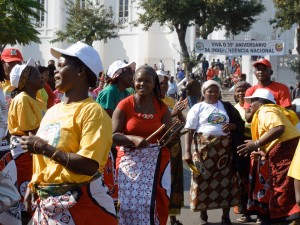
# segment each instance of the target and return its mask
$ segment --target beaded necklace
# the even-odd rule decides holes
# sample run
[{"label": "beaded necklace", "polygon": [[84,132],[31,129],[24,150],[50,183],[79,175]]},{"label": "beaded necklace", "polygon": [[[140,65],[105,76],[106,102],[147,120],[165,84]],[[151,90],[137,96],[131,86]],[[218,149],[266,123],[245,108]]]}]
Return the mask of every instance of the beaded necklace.
[{"label": "beaded necklace", "polygon": [[[153,119],[154,117],[154,115],[153,114],[143,113],[138,113],[138,117],[145,119]],[[134,99],[138,109],[140,110],[138,111],[142,111],[141,108],[141,107],[138,103],[136,96],[134,94]],[[151,104],[150,102],[147,108],[146,112],[149,112],[151,105]]]}]

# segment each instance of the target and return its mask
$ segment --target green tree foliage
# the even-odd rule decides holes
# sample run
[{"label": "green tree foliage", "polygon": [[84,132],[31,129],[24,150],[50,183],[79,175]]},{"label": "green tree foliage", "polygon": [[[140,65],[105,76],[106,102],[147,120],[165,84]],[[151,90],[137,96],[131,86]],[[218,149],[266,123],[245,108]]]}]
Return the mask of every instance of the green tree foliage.
[{"label": "green tree foliage", "polygon": [[296,58],[294,59],[289,62],[288,63],[289,67],[290,65],[290,70],[298,74],[299,76],[300,74],[300,59],[298,58]]},{"label": "green tree foliage", "polygon": [[0,38],[0,52],[4,49],[6,45],[14,45],[18,43],[23,45],[28,44],[32,42],[40,43],[39,34],[34,25],[32,20],[39,19],[38,10],[44,11],[43,6],[36,0],[0,0],[0,29],[1,33]]},{"label": "green tree foliage", "polygon": [[287,30],[291,29],[293,25],[297,24],[297,51],[299,55],[300,53],[300,0],[273,0],[274,3],[276,8],[275,19],[271,20],[270,19],[271,24],[275,24],[276,28],[282,28],[282,30]]},{"label": "green tree foliage", "polygon": [[95,4],[91,1],[86,1],[86,6],[82,7],[79,0],[76,0],[75,5],[73,0],[67,0],[66,3],[68,16],[66,26],[63,30],[56,32],[57,38],[51,41],[52,43],[57,42],[61,42],[66,41],[72,43],[82,40],[87,44],[92,45],[93,41],[102,40],[105,42],[109,39],[118,37],[117,29],[122,28],[119,24],[115,22],[113,13],[111,8],[107,9],[103,5],[99,4]]},{"label": "green tree foliage", "polygon": [[206,39],[209,34],[215,30],[222,29],[226,29],[227,35],[232,34],[236,35],[243,31],[248,31],[253,23],[255,22],[255,17],[264,11],[265,7],[257,0],[159,0],[161,1],[153,0],[144,0],[139,2],[139,6],[145,11],[139,14],[139,18],[136,24],[143,24],[145,30],[148,30],[154,22],[158,22],[161,25],[169,25],[169,27],[177,32],[178,38],[181,48],[181,53],[184,61],[188,67],[189,72],[194,66],[194,60],[191,60],[190,53],[185,42],[185,38],[188,27],[197,24],[200,28],[200,34],[202,38]]}]

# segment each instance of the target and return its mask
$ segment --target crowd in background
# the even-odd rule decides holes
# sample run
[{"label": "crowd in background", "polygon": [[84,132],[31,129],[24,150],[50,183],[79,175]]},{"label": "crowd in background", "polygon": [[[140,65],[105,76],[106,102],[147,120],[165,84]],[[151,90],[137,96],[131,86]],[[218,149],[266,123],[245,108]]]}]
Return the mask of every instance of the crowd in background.
[{"label": "crowd in background", "polygon": [[[9,188],[0,182],[0,188],[11,192],[0,191],[0,224],[109,224],[164,224],[181,225],[185,223],[177,219],[183,205],[183,159],[191,169],[190,210],[200,212],[198,224],[205,225],[209,221],[207,210],[222,208],[221,225],[231,225],[230,208],[240,215],[237,222],[246,223],[253,219],[252,215],[257,215],[256,222],[263,224],[299,224],[300,215],[300,172],[298,164],[300,157],[299,137],[300,93],[300,83],[292,91],[285,85],[271,80],[272,66],[268,59],[261,58],[253,65],[258,83],[252,86],[246,81],[246,75],[241,70],[240,57],[227,58],[223,61],[213,59],[210,63],[203,56],[200,73],[187,73],[178,62],[175,75],[170,74],[162,60],[152,66],[117,60],[112,63],[107,70],[103,69],[100,56],[94,48],[78,41],[67,49],[51,48],[50,52],[57,61],[49,60],[48,66],[42,66],[31,58],[25,60],[18,49],[8,48],[1,53],[0,79],[1,83],[0,100],[1,174],[6,177],[6,184],[12,183]],[[234,92],[235,105],[222,100],[222,88]],[[180,138],[184,133],[184,146]]]}]

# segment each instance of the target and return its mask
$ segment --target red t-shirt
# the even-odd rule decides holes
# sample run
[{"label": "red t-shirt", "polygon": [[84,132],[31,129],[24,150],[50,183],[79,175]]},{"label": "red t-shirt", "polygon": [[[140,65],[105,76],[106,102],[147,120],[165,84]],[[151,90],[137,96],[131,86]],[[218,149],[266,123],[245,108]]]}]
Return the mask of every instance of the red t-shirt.
[{"label": "red t-shirt", "polygon": [[242,68],[238,67],[235,72],[234,75],[237,75],[239,78],[241,75],[241,69]]},{"label": "red t-shirt", "polygon": [[51,107],[55,104],[55,95],[52,90],[49,84],[47,83],[45,83],[44,88],[46,91],[48,95],[47,108],[48,109]]},{"label": "red t-shirt", "polygon": [[[252,96],[257,89],[264,88],[272,92],[275,98],[277,104],[281,106],[286,108],[291,106],[291,99],[290,92],[287,86],[281,83],[276,82],[272,82],[271,84],[267,86],[263,86],[259,84],[253,86],[247,89],[245,96],[246,97]],[[245,101],[243,108],[245,109],[249,109],[250,108],[250,104]]]},{"label": "red t-shirt", "polygon": [[213,79],[215,73],[214,69],[210,68],[208,68],[207,72],[206,76],[207,74],[207,80],[209,80]]},{"label": "red t-shirt", "polygon": [[[131,135],[140,136],[146,138],[149,136],[159,128],[162,124],[162,118],[163,116],[166,112],[168,110],[166,105],[163,102],[161,106],[155,97],[152,98],[152,99],[156,112],[154,115],[153,119],[147,119],[141,118],[139,117],[137,112],[134,111],[134,96],[132,95],[128,97],[119,102],[117,108],[125,113],[126,116],[125,121],[125,125],[124,130],[121,132],[126,135]],[[157,135],[150,139],[149,143],[157,143],[157,141],[160,137],[163,134],[161,133]]]}]

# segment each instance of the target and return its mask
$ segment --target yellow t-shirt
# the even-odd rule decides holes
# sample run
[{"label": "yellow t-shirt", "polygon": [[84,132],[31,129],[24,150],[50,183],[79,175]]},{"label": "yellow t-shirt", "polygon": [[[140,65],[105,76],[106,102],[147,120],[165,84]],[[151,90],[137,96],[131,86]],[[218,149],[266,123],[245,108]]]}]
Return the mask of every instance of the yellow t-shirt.
[{"label": "yellow t-shirt", "polygon": [[8,122],[8,127],[10,134],[20,136],[25,135],[25,131],[34,130],[38,128],[43,117],[47,109],[44,104],[40,101],[32,98],[26,92],[22,92],[13,98],[9,107]]},{"label": "yellow t-shirt", "polygon": [[46,88],[43,88],[39,90],[37,94],[37,98],[40,99],[41,96],[43,103],[45,103],[47,105],[48,98],[49,98],[47,93],[45,89]]},{"label": "yellow t-shirt", "polygon": [[234,107],[238,110],[240,115],[243,120],[244,120],[245,124],[244,136],[250,138],[251,138],[251,123],[248,123],[245,118],[245,110],[238,102]]},{"label": "yellow t-shirt", "polygon": [[[95,160],[99,165],[99,171],[102,172],[107,160],[112,143],[112,123],[111,119],[102,107],[91,98],[90,97],[85,100],[68,104],[62,103],[56,104],[48,110],[42,121],[39,129],[36,135],[49,142],[47,143],[62,151],[67,152],[75,153],[84,157]],[[89,181],[92,177],[90,176],[78,174],[66,169],[61,165],[42,155],[33,154],[33,177],[28,187],[32,188],[33,183],[41,184],[46,183],[77,183]]]},{"label": "yellow t-shirt", "polygon": [[279,142],[283,142],[300,136],[300,133],[287,117],[281,110],[280,108],[276,107],[262,107],[258,113],[258,137],[261,137],[271,129],[278,126],[283,125],[285,126],[285,130],[283,134],[277,139],[271,142],[265,146],[265,151],[267,152],[277,145]]},{"label": "yellow t-shirt", "polygon": [[175,105],[175,100],[172,98],[168,96],[165,96],[165,98],[161,100],[168,106],[169,109],[173,109]]},{"label": "yellow t-shirt", "polygon": [[[11,86],[10,81],[6,80],[4,81],[6,82],[2,82],[2,86],[5,97],[6,95],[6,100],[8,104],[9,105],[11,101],[11,93],[14,89],[15,88]],[[37,92],[37,94],[36,98],[38,99],[45,104],[46,107],[47,105],[48,95],[45,90],[44,87]]]},{"label": "yellow t-shirt", "polygon": [[12,87],[9,80],[4,80],[6,81],[2,82],[2,86],[4,94],[5,93],[11,93],[14,88]]},{"label": "yellow t-shirt", "polygon": [[289,176],[295,179],[300,180],[300,165],[299,167],[300,163],[300,142],[299,142],[297,147],[291,164],[288,172],[288,176]]}]

